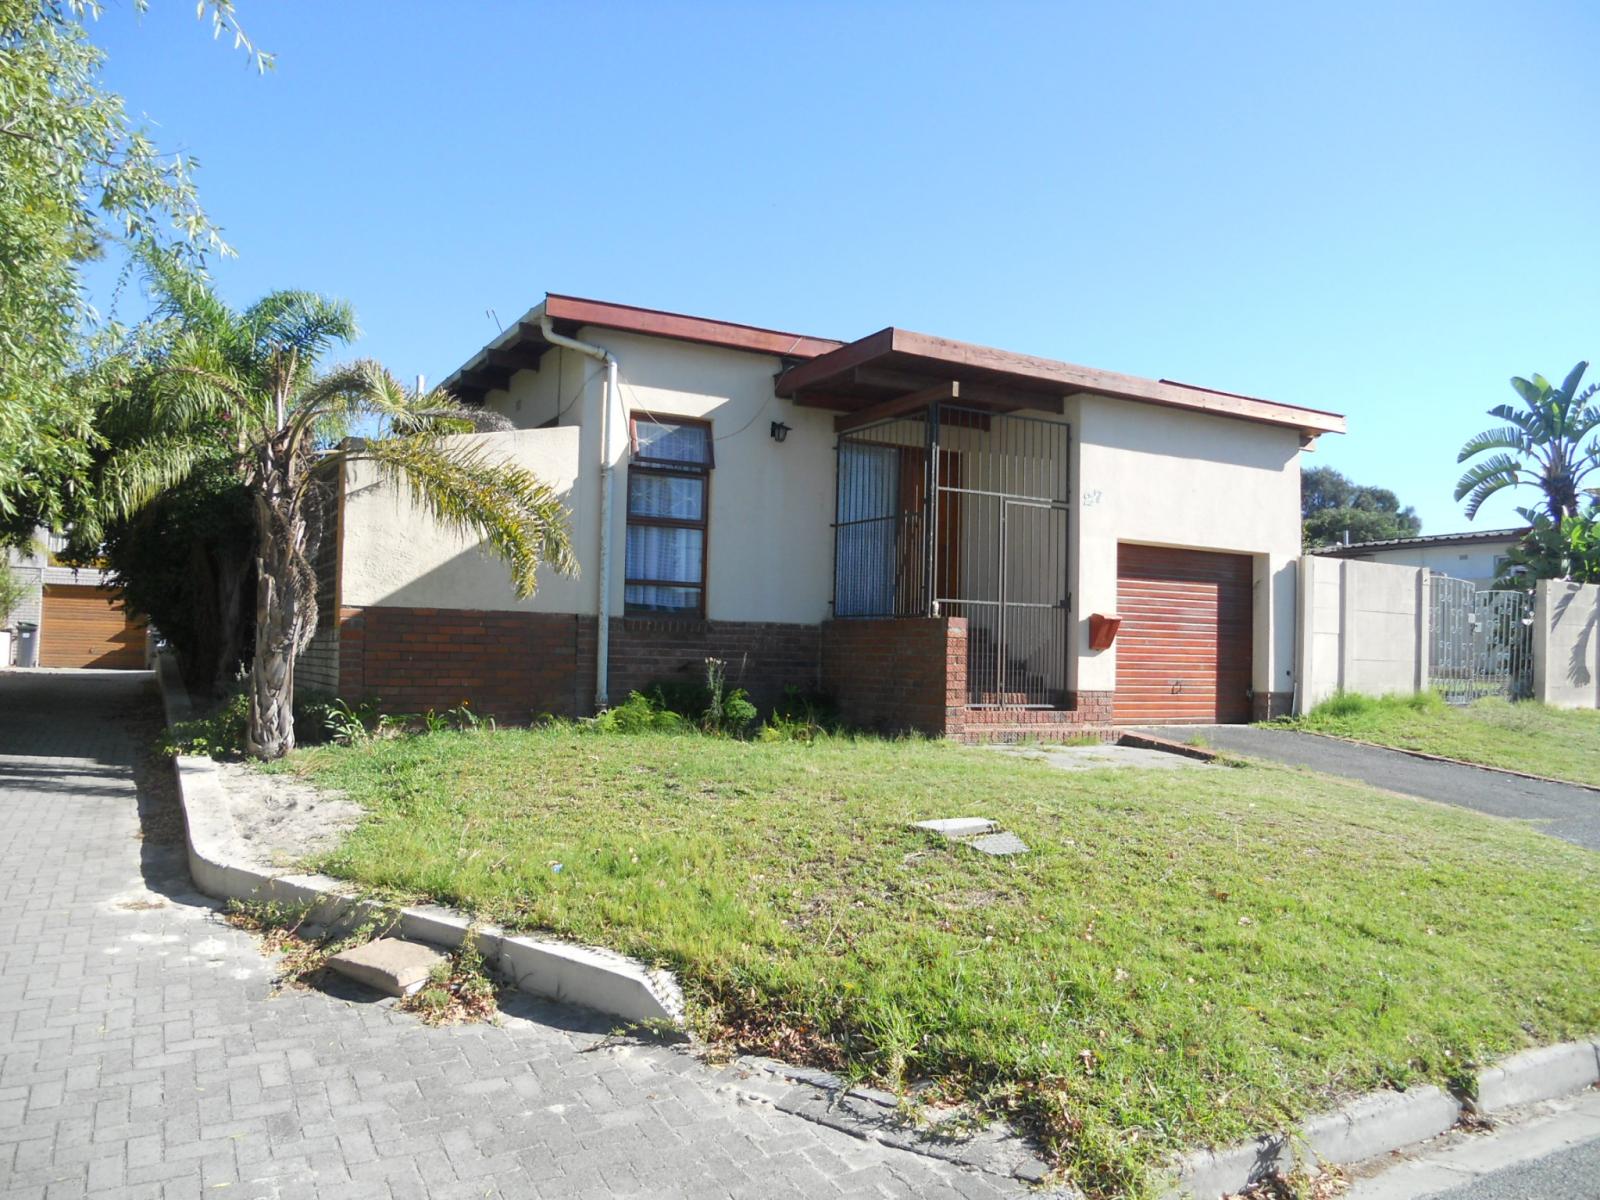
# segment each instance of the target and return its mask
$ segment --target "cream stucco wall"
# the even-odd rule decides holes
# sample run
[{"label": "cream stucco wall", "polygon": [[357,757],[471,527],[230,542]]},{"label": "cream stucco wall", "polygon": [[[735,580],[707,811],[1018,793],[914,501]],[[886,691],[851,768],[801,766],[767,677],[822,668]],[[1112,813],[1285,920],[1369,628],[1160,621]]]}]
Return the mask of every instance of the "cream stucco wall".
[{"label": "cream stucco wall", "polygon": [[1066,417],[1074,426],[1077,546],[1071,567],[1079,655],[1075,685],[1079,690],[1114,690],[1117,648],[1095,653],[1088,649],[1088,615],[1117,611],[1117,543],[1128,542],[1252,555],[1255,563],[1253,672],[1256,691],[1284,692],[1293,689],[1295,566],[1300,551],[1299,434],[1291,429],[1092,396],[1069,398]]},{"label": "cream stucco wall", "polygon": [[[593,584],[583,575],[567,578],[546,567],[539,571],[537,593],[524,601],[516,599],[505,565],[481,549],[475,541],[441,528],[401,490],[381,481],[371,463],[355,463],[347,474],[340,587],[340,604],[363,607],[376,605],[554,612],[592,611]],[[462,440],[479,443],[491,456],[525,467],[556,490],[572,515],[572,534],[579,547],[595,542],[597,525],[593,480],[579,481],[580,429],[570,427],[465,436]]]},{"label": "cream stucco wall", "polygon": [[1496,560],[1508,554],[1516,541],[1510,540],[1463,545],[1402,547],[1374,550],[1351,558],[1357,561],[1366,561],[1426,568],[1444,575],[1471,581],[1481,587],[1489,587],[1496,578]]},{"label": "cream stucco wall", "polygon": [[[815,623],[827,619],[832,591],[832,524],[834,513],[833,414],[796,405],[773,395],[773,379],[782,366],[775,357],[596,329],[584,329],[582,339],[611,351],[619,361],[620,408],[627,414],[687,417],[711,422],[715,462],[709,485],[706,605],[710,619]],[[518,372],[507,391],[491,393],[486,403],[521,426],[542,423],[560,407],[562,424],[581,420],[583,432],[579,451],[587,482],[598,498],[599,432],[604,377],[597,363],[574,352],[552,349],[536,371]],[[616,477],[613,505],[611,613],[620,615],[624,605],[628,442],[625,421],[613,421],[611,455]],[[597,586],[598,524],[580,543],[580,556],[592,586]],[[783,421],[791,430],[781,445],[769,436],[772,421]],[[584,612],[596,610],[591,589]]]}]

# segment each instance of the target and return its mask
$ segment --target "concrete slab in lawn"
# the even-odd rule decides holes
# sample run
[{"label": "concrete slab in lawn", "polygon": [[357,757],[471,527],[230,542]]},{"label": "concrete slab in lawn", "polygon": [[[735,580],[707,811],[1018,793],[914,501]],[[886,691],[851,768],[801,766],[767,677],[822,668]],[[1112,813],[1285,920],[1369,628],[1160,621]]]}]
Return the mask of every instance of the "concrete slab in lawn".
[{"label": "concrete slab in lawn", "polygon": [[433,967],[446,961],[445,956],[428,946],[395,938],[380,938],[366,944],[343,951],[328,960],[328,965],[337,972],[391,996],[404,996],[416,991],[425,983]]},{"label": "concrete slab in lawn", "polygon": [[975,817],[962,817],[927,820],[914,823],[915,828],[923,829],[953,839],[963,839],[994,832],[998,827],[992,819]]}]

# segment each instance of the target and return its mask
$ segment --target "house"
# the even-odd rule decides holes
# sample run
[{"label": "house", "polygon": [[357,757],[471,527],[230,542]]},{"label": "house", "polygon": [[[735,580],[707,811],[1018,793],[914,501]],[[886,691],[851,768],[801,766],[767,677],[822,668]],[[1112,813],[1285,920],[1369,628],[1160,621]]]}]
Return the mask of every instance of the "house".
[{"label": "house", "polygon": [[1491,588],[1507,562],[1510,551],[1528,533],[1528,527],[1423,536],[1330,546],[1316,551],[1318,555],[1427,568],[1432,572],[1470,581],[1482,588]]},{"label": "house", "polygon": [[143,669],[147,666],[146,622],[127,613],[103,570],[67,567],[57,564],[55,554],[64,548],[65,539],[41,530],[35,545],[30,551],[8,550],[6,567],[26,585],[23,599],[10,614],[0,614],[0,628],[10,633],[6,657],[0,667],[26,663],[31,655],[43,667],[119,669]]},{"label": "house", "polygon": [[543,572],[536,596],[517,601],[498,562],[434,525],[401,493],[358,464],[343,480],[335,538],[324,539],[318,569],[326,617],[297,670],[298,685],[412,711],[470,701],[507,719],[592,712],[656,681],[699,677],[708,655],[726,660],[730,677],[766,705],[790,689],[828,692],[851,722],[978,740],[1127,723],[1243,721],[1286,711],[1293,693],[1300,452],[1346,423],[1335,414],[1164,380],[1142,379],[891,328],[848,342],[552,294],[444,381],[461,398],[509,417],[517,431],[479,436],[486,451],[523,464],[562,492],[582,568],[576,579]]}]

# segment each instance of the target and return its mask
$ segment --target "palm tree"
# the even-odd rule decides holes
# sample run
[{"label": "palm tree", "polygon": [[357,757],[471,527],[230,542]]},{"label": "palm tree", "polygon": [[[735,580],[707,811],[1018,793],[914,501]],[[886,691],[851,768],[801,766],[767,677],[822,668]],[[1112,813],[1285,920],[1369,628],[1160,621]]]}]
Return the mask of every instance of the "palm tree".
[{"label": "palm tree", "polygon": [[[358,335],[350,306],[304,291],[275,291],[242,312],[233,311],[205,284],[167,262],[149,263],[161,311],[172,333],[117,401],[134,408],[144,436],[114,452],[102,471],[100,503],[108,517],[128,517],[222,452],[253,500],[257,584],[255,644],[249,679],[248,753],[274,759],[293,749],[293,672],[295,660],[317,629],[313,559],[342,469],[354,460],[368,460],[443,526],[478,537],[507,564],[518,597],[532,595],[541,562],[568,574],[575,569],[565,510],[553,489],[522,468],[495,462],[482,445],[450,435],[511,427],[503,418],[461,405],[448,394],[407,389],[377,362],[363,359],[319,374],[316,363],[325,351]],[[350,437],[358,421],[377,436]],[[125,429],[131,413],[117,415]]]},{"label": "palm tree", "polygon": [[1460,479],[1455,490],[1455,500],[1467,499],[1467,516],[1472,519],[1487,499],[1504,488],[1530,484],[1543,490],[1547,511],[1555,522],[1578,515],[1582,480],[1600,468],[1600,437],[1584,445],[1584,439],[1600,428],[1600,407],[1593,403],[1600,384],[1579,390],[1588,364],[1580,361],[1557,389],[1538,373],[1531,380],[1515,377],[1510,381],[1522,401],[1521,409],[1505,403],[1490,409],[1490,415],[1510,424],[1485,431],[1466,442],[1458,456],[1458,463],[1491,451],[1491,456],[1473,464]]}]

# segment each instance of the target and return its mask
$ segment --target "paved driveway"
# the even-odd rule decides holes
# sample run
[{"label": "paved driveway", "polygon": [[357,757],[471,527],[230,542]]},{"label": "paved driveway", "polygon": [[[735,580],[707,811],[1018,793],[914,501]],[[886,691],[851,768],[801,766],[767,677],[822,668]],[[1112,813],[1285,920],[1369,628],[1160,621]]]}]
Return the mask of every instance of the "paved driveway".
[{"label": "paved driveway", "polygon": [[847,1196],[993,1197],[1025,1189],[790,1116],[746,1096],[761,1086],[731,1069],[713,1071],[673,1048],[611,1043],[582,1012],[524,1001],[501,1025],[434,1029],[358,995],[272,991],[269,968],[250,937],[218,921],[211,905],[190,891],[160,774],[136,769],[136,747],[155,730],[150,677],[108,673],[0,673],[0,1192],[6,1197],[228,1198],[665,1196],[777,1198]]},{"label": "paved driveway", "polygon": [[1551,835],[1600,852],[1600,792],[1563,784],[1542,782],[1477,768],[1437,762],[1397,752],[1289,730],[1238,726],[1167,726],[1148,730],[1160,736],[1187,741],[1200,739],[1211,748],[1239,755],[1261,758],[1351,778],[1395,792],[1469,808],[1492,815],[1527,821]]}]

